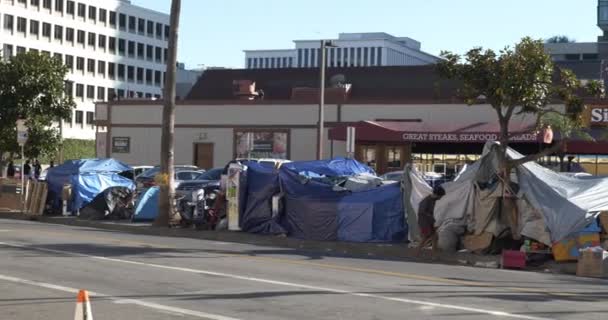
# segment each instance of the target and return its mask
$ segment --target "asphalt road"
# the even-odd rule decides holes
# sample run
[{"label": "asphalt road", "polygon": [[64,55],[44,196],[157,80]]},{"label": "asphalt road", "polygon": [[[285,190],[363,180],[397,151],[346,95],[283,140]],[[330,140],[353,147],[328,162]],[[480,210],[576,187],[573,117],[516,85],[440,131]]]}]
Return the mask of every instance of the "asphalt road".
[{"label": "asphalt road", "polygon": [[92,308],[95,319],[218,319],[464,319],[604,319],[608,313],[608,282],[568,276],[418,263],[329,256],[286,249],[188,239],[134,235],[102,230],[10,220],[0,220],[0,319],[73,319],[77,289],[88,289],[92,295]]}]

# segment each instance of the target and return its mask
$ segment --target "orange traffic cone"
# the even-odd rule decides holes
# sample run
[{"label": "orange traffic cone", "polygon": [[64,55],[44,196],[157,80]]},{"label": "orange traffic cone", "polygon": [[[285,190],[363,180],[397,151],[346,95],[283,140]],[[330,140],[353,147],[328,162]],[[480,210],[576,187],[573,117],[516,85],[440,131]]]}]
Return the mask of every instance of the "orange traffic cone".
[{"label": "orange traffic cone", "polygon": [[77,301],[74,320],[93,320],[93,318],[88,292],[85,290],[80,290],[77,297]]}]

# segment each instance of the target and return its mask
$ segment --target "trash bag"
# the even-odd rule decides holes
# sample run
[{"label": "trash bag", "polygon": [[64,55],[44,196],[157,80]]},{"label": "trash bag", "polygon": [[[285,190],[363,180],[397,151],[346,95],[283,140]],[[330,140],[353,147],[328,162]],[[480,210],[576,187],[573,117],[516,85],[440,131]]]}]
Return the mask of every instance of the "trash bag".
[{"label": "trash bag", "polygon": [[133,199],[134,195],[132,189],[125,187],[111,187],[98,195],[80,211],[79,217],[83,219],[95,220],[112,219],[130,219],[133,212]]}]

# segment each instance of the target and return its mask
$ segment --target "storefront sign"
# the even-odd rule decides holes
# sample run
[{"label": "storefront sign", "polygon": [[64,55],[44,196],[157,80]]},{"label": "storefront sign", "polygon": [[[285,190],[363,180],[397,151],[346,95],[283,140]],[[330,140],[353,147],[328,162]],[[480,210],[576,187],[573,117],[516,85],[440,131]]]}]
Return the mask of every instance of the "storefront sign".
[{"label": "storefront sign", "polygon": [[115,153],[130,153],[130,138],[128,137],[113,137],[112,140],[112,152]]},{"label": "storefront sign", "polygon": [[[451,134],[443,133],[405,133],[401,136],[404,141],[419,142],[453,142],[457,143],[462,142],[477,142],[482,143],[488,141],[495,141],[499,140],[499,135],[495,133],[455,133]],[[509,140],[513,142],[533,142],[538,140],[537,134],[530,133],[526,134],[523,134],[511,137]]]},{"label": "storefront sign", "polygon": [[590,115],[590,125],[594,126],[595,125],[607,125],[608,123],[608,108],[601,108],[597,107],[595,108],[591,108]]}]

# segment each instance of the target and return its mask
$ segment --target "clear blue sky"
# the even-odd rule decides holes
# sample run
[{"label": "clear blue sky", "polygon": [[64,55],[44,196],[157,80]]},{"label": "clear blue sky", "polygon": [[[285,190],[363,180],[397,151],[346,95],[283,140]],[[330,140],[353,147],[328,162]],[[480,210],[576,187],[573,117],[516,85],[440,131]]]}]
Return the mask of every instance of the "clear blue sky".
[{"label": "clear blue sky", "polygon": [[[510,45],[527,35],[537,38],[547,38],[553,35],[564,34],[580,42],[595,41],[601,32],[596,26],[596,12],[597,0],[376,0],[270,0],[256,1],[234,0],[182,0],[182,10],[178,60],[186,63],[188,68],[203,66],[244,67],[244,49],[280,49],[293,48],[295,39],[310,39],[335,38],[339,32],[386,32],[398,36],[408,36],[421,42],[423,50],[433,54],[446,50],[462,53],[475,46],[497,49]],[[132,3],[168,13],[171,0],[132,0]]]}]

